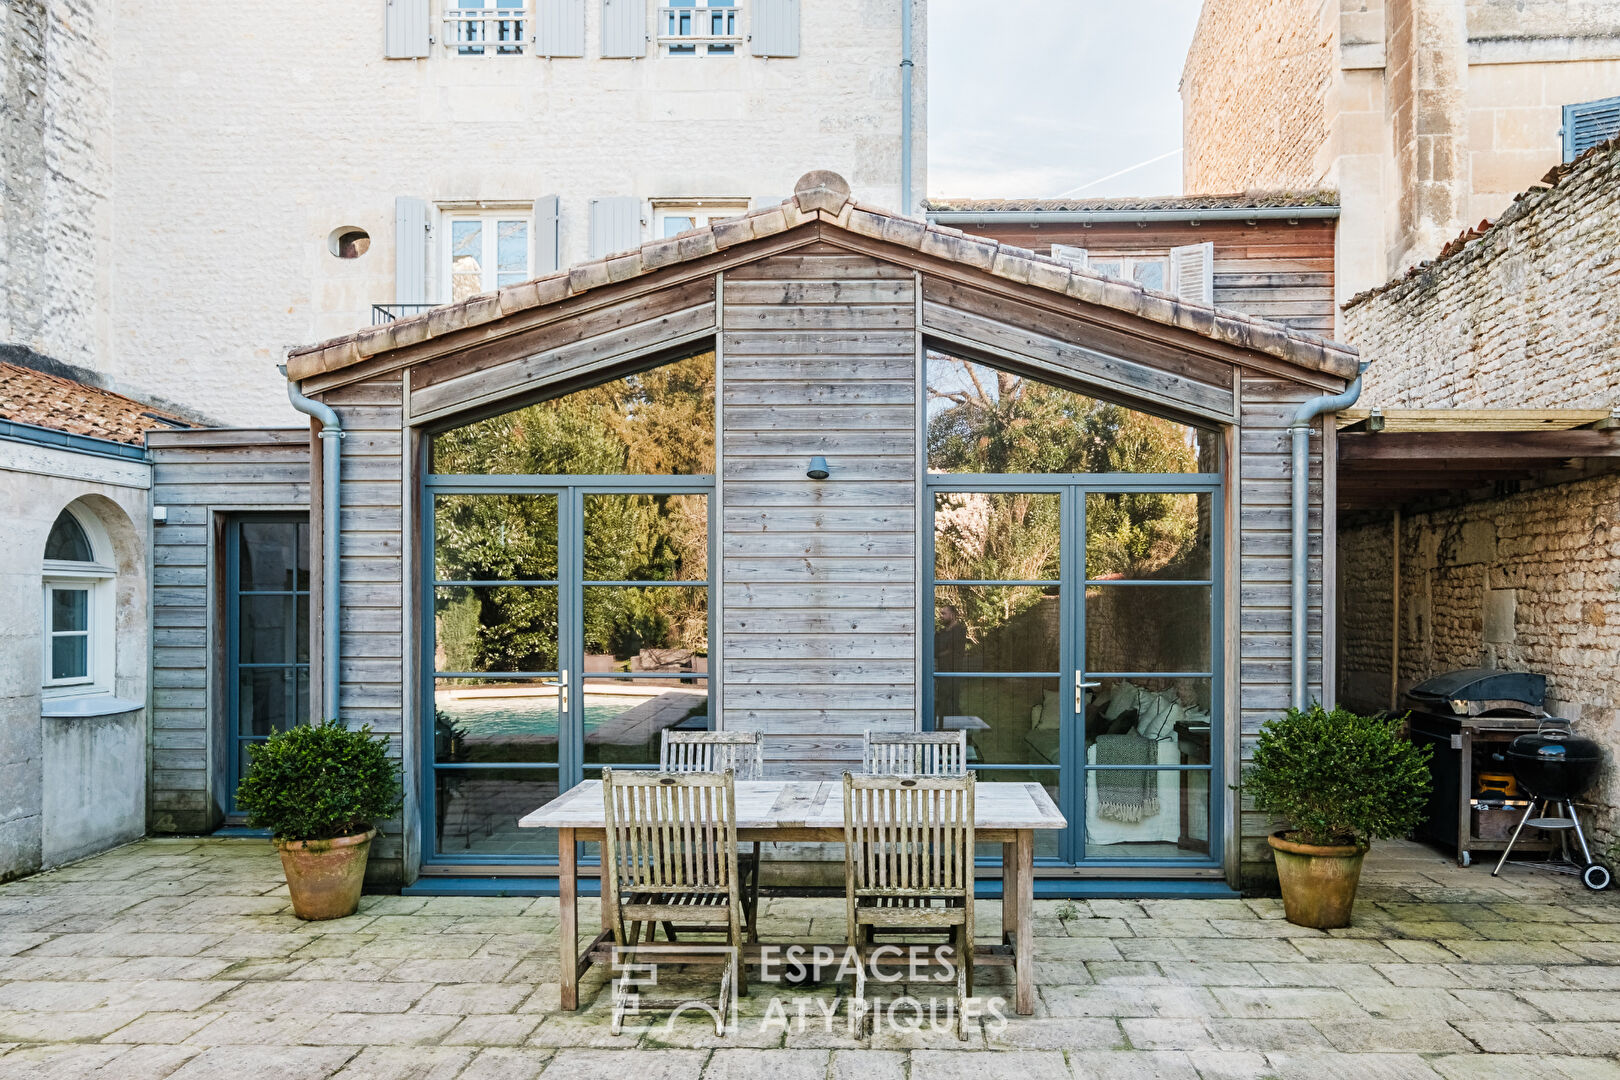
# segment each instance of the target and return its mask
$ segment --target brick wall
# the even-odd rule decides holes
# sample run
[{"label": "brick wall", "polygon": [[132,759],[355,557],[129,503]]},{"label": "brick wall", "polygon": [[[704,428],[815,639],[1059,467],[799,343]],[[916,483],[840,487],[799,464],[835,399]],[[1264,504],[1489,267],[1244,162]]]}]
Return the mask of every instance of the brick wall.
[{"label": "brick wall", "polygon": [[1322,17],[1321,0],[1206,0],[1183,68],[1184,188],[1190,194],[1260,189],[1316,188],[1325,175],[1317,158],[1328,136],[1324,102],[1332,72],[1334,32]]},{"label": "brick wall", "polygon": [[[1620,400],[1620,256],[1620,148],[1610,148],[1577,162],[1556,186],[1526,194],[1484,235],[1423,271],[1355,299],[1345,312],[1346,335],[1372,363],[1360,404],[1390,407],[1603,407]],[[1483,664],[1549,675],[1549,710],[1577,721],[1577,729],[1607,746],[1611,758],[1590,798],[1601,806],[1594,824],[1604,843],[1620,838],[1620,732],[1614,672],[1620,661],[1620,476],[1607,473],[1441,509],[1415,509],[1402,520],[1399,688],[1449,669]],[[1339,695],[1355,708],[1382,708],[1388,704],[1391,626],[1391,527],[1389,518],[1364,518],[1339,530]]]}]

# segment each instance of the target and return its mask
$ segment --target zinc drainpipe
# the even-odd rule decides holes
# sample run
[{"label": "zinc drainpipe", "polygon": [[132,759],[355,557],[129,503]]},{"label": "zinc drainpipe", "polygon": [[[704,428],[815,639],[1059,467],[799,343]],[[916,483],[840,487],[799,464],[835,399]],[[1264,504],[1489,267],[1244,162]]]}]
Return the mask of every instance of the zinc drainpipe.
[{"label": "zinc drainpipe", "polygon": [[[1308,638],[1308,490],[1309,440],[1312,421],[1317,417],[1347,408],[1359,399],[1366,362],[1361,362],[1357,376],[1341,394],[1316,396],[1300,404],[1290,424],[1291,452],[1291,552],[1290,573],[1291,595],[1291,702],[1295,708],[1304,709],[1309,705],[1307,670]],[[1324,476],[1324,497],[1331,487]],[[1324,550],[1330,538],[1323,535]]]},{"label": "zinc drainpipe", "polygon": [[[301,393],[294,381],[287,382],[289,400],[296,410],[317,420],[322,425],[318,435],[322,440],[322,609],[321,613],[322,645],[321,720],[338,720],[340,711],[340,582],[339,511],[341,503],[341,448],[344,434],[339,417],[332,408]],[[278,368],[285,378],[287,369],[282,365]]]},{"label": "zinc drainpipe", "polygon": [[913,163],[913,60],[912,31],[913,7],[912,0],[901,0],[901,135],[901,211],[903,215],[911,215],[913,208],[912,175]]}]

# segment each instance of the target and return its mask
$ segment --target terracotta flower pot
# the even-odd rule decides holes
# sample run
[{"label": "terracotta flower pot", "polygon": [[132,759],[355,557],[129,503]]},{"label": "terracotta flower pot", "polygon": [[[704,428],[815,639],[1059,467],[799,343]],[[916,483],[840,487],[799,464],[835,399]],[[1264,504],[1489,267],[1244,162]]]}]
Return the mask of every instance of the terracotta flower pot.
[{"label": "terracotta flower pot", "polygon": [[324,840],[298,841],[276,839],[274,843],[280,853],[295,914],[298,918],[313,921],[341,918],[355,913],[358,907],[370,845],[377,831],[372,829],[361,834]]},{"label": "terracotta flower pot", "polygon": [[1287,922],[1320,930],[1350,926],[1352,907],[1366,849],[1363,845],[1322,846],[1303,844],[1285,839],[1282,831],[1268,836],[1277,868]]}]

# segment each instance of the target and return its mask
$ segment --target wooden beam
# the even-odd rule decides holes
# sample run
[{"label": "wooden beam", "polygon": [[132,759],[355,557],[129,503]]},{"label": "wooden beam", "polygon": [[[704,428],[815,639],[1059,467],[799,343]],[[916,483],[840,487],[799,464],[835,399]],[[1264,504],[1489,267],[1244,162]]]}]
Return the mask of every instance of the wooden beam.
[{"label": "wooden beam", "polygon": [[1409,462],[1433,469],[1439,462],[1469,462],[1473,468],[1510,468],[1515,463],[1542,462],[1573,458],[1620,456],[1620,441],[1614,433],[1588,430],[1536,431],[1394,432],[1376,433],[1342,433],[1339,445],[1341,466],[1370,461]]},{"label": "wooden beam", "polygon": [[[1417,409],[1392,408],[1381,410],[1385,433],[1457,431],[1542,431],[1579,429],[1608,420],[1612,414],[1606,409],[1453,409],[1449,408]],[[1337,414],[1337,425],[1341,431],[1364,431],[1372,410],[1368,408],[1346,409]]]}]

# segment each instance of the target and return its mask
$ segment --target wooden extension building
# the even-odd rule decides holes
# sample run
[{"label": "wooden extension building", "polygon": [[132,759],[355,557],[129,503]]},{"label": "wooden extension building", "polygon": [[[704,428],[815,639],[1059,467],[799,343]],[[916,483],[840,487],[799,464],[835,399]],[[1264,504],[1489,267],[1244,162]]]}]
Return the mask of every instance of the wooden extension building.
[{"label": "wooden extension building", "polygon": [[[759,729],[772,775],[829,778],[858,763],[865,731],[962,730],[980,775],[1046,785],[1070,822],[1037,852],[1046,889],[1149,895],[1220,893],[1265,870],[1264,821],[1244,812],[1231,792],[1249,735],[1291,702],[1290,421],[1303,401],[1342,392],[1358,372],[1355,351],[1294,328],[1145,288],[1010,246],[855,204],[839,176],[809,173],[785,203],[292,353],[287,375],[321,438],[203,445],[230,436],[167,432],[157,453],[157,501],[177,506],[159,534],[158,561],[188,565],[173,623],[175,643],[227,642],[174,658],[208,673],[173,680],[173,724],[190,724],[154,776],[158,803],[194,811],[190,827],[233,820],[229,794],[244,744],[325,707],[395,738],[410,788],[407,814],[372,861],[378,876],[422,889],[555,872],[555,838],[516,828],[517,819],[604,765],[652,764],[665,728]],[[1333,425],[1315,421],[1309,457],[1308,689],[1326,696],[1323,527],[1333,530]],[[217,512],[178,508],[181,492],[203,507],[213,484],[230,496]],[[249,480],[261,479],[271,511],[253,513]],[[328,520],[337,521],[336,560],[323,557]],[[335,443],[342,455],[336,484],[322,472]],[[309,491],[308,520],[287,512]]]}]

